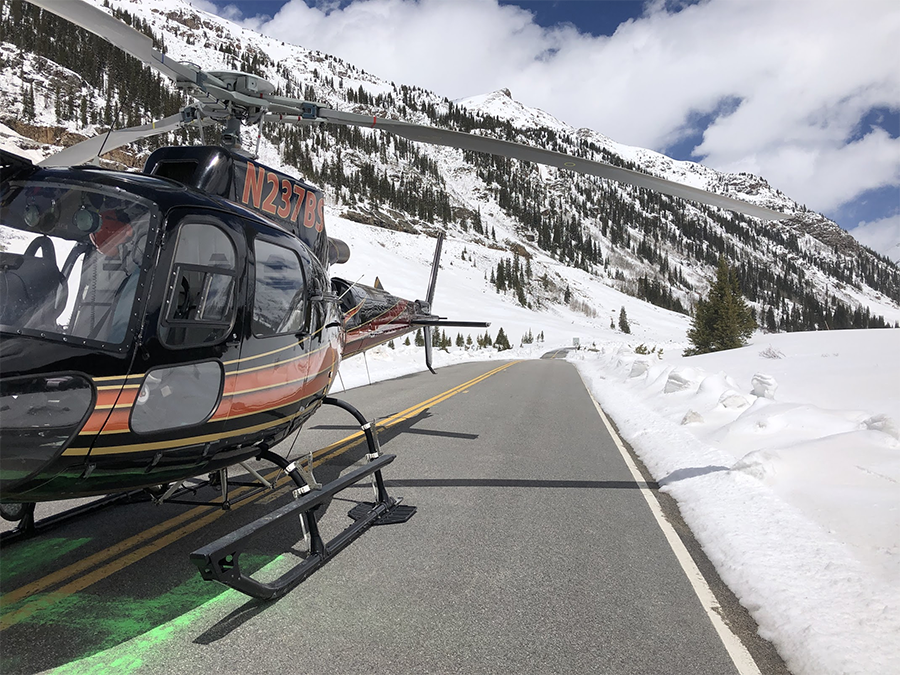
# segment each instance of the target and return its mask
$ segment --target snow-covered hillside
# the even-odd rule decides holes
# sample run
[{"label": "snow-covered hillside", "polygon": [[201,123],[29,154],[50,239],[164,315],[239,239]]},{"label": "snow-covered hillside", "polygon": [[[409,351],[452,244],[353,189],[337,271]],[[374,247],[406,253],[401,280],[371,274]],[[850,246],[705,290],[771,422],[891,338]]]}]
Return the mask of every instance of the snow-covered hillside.
[{"label": "snow-covered hillside", "polygon": [[[532,258],[533,276],[516,291],[521,304],[537,308],[559,303],[566,289],[550,261],[583,270],[608,287],[684,313],[705,293],[719,255],[735,264],[744,291],[761,321],[778,330],[892,325],[898,320],[900,269],[872,253],[827,219],[804,208],[757,176],[719,173],[692,162],[677,162],[658,153],[622,145],[594,130],[574,128],[549,113],[521,105],[506,89],[453,102],[435,93],[380,79],[354,64],[254,33],[178,0],[143,3],[133,0],[111,0],[109,8],[137,28],[154,35],[171,58],[190,61],[206,69],[240,69],[264,76],[284,95],[315,100],[333,108],[436,125],[518,141],[591,158],[738,197],[783,211],[789,218],[774,225],[564,171],[405,142],[370,130],[265,128],[260,153],[262,160],[322,185],[338,212],[357,222],[372,222],[398,231],[425,232],[444,229],[466,242]],[[39,142],[42,154],[111,126],[128,126],[170,114],[184,103],[170,85],[135,80],[137,71],[105,43],[58,21],[50,23],[25,2],[3,5],[4,41],[0,43],[0,121]],[[137,166],[152,147],[146,142],[133,159],[118,157]],[[97,58],[111,60],[107,70],[98,67]]]}]

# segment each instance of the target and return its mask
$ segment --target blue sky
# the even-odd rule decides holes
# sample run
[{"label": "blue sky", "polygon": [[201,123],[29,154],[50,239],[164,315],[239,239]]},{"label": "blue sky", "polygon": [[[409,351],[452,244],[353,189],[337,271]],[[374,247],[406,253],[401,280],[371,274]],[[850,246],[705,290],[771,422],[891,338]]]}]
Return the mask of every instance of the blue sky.
[{"label": "blue sky", "polygon": [[848,230],[862,223],[882,233],[900,232],[900,9],[890,0],[649,0],[310,0],[215,0],[219,12],[274,37],[339,56],[384,79],[422,86],[454,99],[508,87],[518,101],[544,110],[573,125],[589,127],[623,143],[646,147],[728,171],[749,171],[762,176],[791,197],[831,217]]},{"label": "blue sky", "polygon": [[[641,15],[644,4],[642,0],[603,0],[599,2],[592,0],[499,0],[499,5],[515,5],[532,13],[537,24],[548,28],[563,23],[570,23],[578,27],[580,31],[594,35],[612,35],[621,22]],[[288,0],[240,0],[228,2],[216,0],[216,4],[222,6],[229,4],[237,8],[243,16],[250,17],[261,15],[274,16]],[[352,4],[350,0],[340,0],[339,5],[344,6]],[[314,5],[318,3],[310,1],[307,5]]]}]

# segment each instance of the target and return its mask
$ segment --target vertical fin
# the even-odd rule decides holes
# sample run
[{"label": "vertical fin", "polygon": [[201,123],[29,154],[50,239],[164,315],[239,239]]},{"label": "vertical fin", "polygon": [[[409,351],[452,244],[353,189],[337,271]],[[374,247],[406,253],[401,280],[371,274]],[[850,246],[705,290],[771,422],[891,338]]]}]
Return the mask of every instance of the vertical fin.
[{"label": "vertical fin", "polygon": [[[426,297],[428,312],[432,312],[432,304],[436,288],[436,284],[443,242],[445,234],[442,231],[437,238],[430,279]],[[432,328],[429,326],[425,326],[423,332],[425,340],[426,367],[434,374],[436,373],[432,365],[433,350],[432,345]]]},{"label": "vertical fin", "polygon": [[432,366],[432,353],[433,349],[432,344],[432,326],[425,326],[423,329],[423,334],[425,342],[425,348],[426,366],[431,373],[436,375],[436,372]]},{"label": "vertical fin", "polygon": [[433,301],[436,287],[436,282],[439,269],[439,265],[444,237],[446,235],[442,231],[438,236],[432,266],[431,275],[426,297],[426,300],[429,306],[429,311],[431,311],[430,307]]}]

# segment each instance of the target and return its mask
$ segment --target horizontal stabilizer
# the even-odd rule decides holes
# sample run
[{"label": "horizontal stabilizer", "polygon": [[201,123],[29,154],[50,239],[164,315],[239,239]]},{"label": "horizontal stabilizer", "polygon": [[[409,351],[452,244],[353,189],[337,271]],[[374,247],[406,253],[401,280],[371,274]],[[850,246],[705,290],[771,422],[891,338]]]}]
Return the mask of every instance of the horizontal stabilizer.
[{"label": "horizontal stabilizer", "polygon": [[490,322],[464,321],[453,321],[435,318],[436,319],[412,319],[411,324],[417,326],[448,327],[485,328],[490,326]]}]

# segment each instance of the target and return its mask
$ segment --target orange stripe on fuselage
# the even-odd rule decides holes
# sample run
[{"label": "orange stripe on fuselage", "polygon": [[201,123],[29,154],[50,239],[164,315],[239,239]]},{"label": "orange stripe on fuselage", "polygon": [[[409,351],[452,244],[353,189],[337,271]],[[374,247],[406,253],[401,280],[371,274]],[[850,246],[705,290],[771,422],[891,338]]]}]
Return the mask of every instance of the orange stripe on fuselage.
[{"label": "orange stripe on fuselage", "polygon": [[311,378],[299,387],[292,384],[243,395],[233,400],[231,405],[229,419],[246,416],[278,409],[298,402],[305,398],[314,394],[326,387],[330,379],[330,373],[326,371],[316,376]]},{"label": "orange stripe on fuselage", "polygon": [[[311,379],[323,372],[333,370],[336,362],[336,352],[330,345],[328,348],[305,354],[286,362],[237,372],[226,380],[222,403],[212,419],[219,420],[232,416],[248,414],[239,408],[249,401],[269,400],[266,410],[279,407],[285,403],[277,403],[282,399],[284,389],[296,390],[303,381]],[[293,396],[291,402],[295,402],[298,398]]]},{"label": "orange stripe on fuselage", "polygon": [[[289,360],[228,374],[225,379],[222,400],[209,422],[220,422],[232,417],[243,416],[280,408],[297,402],[326,386],[336,363],[336,351],[330,346],[323,350],[304,354]],[[94,410],[79,435],[110,434],[126,433],[130,431],[129,421],[132,408],[139,392],[136,387],[133,391],[126,391],[113,410]]]}]

